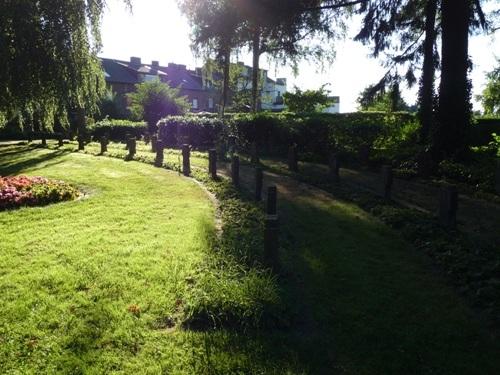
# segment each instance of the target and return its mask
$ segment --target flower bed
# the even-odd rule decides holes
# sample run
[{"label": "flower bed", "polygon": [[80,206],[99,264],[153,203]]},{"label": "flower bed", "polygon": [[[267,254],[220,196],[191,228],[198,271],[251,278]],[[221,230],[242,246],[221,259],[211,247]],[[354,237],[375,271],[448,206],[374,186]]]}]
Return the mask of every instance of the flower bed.
[{"label": "flower bed", "polygon": [[32,177],[24,176],[0,177],[0,211],[8,209],[17,208],[23,206],[39,206],[62,201],[66,201],[76,199],[78,195],[78,190],[73,186],[62,181],[48,179],[43,177]]}]

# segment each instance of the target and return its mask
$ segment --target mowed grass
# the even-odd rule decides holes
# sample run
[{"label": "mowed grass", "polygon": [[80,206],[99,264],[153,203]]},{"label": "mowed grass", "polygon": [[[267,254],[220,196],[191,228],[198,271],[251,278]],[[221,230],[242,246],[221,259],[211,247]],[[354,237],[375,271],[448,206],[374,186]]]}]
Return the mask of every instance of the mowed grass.
[{"label": "mowed grass", "polygon": [[485,326],[432,265],[429,259],[400,238],[396,233],[360,209],[349,204],[310,197],[282,198],[280,209],[285,230],[284,236],[286,251],[281,252],[285,269],[289,270],[296,300],[301,304],[305,345],[316,349],[307,351],[313,374],[498,374],[500,370],[500,344],[489,336]]},{"label": "mowed grass", "polygon": [[129,372],[154,369],[159,371],[161,366],[152,359],[164,351],[171,350],[172,368],[182,368],[180,358],[174,354],[186,339],[166,332],[171,328],[164,320],[175,315],[186,292],[186,281],[208,250],[207,239],[212,235],[214,208],[206,194],[198,185],[173,173],[137,163],[73,153],[3,146],[0,150],[0,174],[29,174],[61,179],[79,186],[88,195],[79,201],[57,204],[41,208],[28,208],[0,213],[0,373],[31,373],[78,372],[88,370],[106,373],[118,370]]},{"label": "mowed grass", "polygon": [[90,194],[86,199],[49,206],[0,213],[0,373],[249,374],[498,374],[500,369],[499,344],[491,340],[481,322],[439,275],[425,257],[399,238],[397,234],[353,205],[313,196],[280,196],[282,266],[277,289],[283,308],[283,321],[275,327],[267,325],[261,329],[235,327],[189,330],[175,322],[188,303],[211,306],[216,299],[214,311],[257,311],[249,291],[260,285],[267,291],[267,281],[237,267],[224,270],[225,262],[217,262],[215,272],[206,258],[215,258],[212,250],[214,209],[203,191],[192,182],[172,173],[143,164],[65,151],[37,149],[0,146],[0,174],[40,174],[74,183]]},{"label": "mowed grass", "polygon": [[[206,193],[194,182],[175,173],[140,163],[61,150],[12,145],[0,147],[0,175],[29,174],[61,179],[79,186],[87,195],[81,200],[42,207],[0,212],[0,374],[207,374],[215,373],[230,374],[299,373],[306,364],[297,363],[293,348],[280,347],[282,336],[250,329],[210,327],[210,318],[229,314],[237,325],[258,317],[267,300],[276,298],[272,279],[265,273],[243,267],[234,257],[215,254],[214,208]],[[184,321],[206,318],[197,330],[184,327]]]}]

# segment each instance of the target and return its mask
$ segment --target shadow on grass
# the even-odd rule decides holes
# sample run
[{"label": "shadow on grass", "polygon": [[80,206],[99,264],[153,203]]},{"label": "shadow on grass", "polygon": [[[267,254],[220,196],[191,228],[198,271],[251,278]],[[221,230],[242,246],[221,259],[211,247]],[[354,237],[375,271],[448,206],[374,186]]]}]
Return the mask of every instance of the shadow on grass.
[{"label": "shadow on grass", "polygon": [[[62,156],[71,153],[67,150],[52,150],[46,149],[32,145],[24,145],[22,146],[13,146],[11,150],[2,150],[0,161],[0,175],[15,175],[22,171],[26,171],[34,168],[41,163],[47,163],[53,161],[45,166],[50,165],[58,164],[62,161],[55,161]],[[41,154],[33,155],[33,150],[41,150],[47,150],[47,152]]]},{"label": "shadow on grass", "polygon": [[362,374],[438,373],[442,374],[461,373],[474,373],[478,367],[491,374],[500,370],[500,361],[496,355],[499,345],[488,338],[484,328],[444,279],[434,273],[430,260],[403,241],[392,231],[363,213],[348,206],[300,198],[293,201],[283,201],[280,209],[284,222],[282,235],[285,241],[282,257],[288,280],[288,299],[297,300],[302,311],[297,325],[310,335],[310,348],[302,359],[312,367],[312,373],[330,373],[333,367],[338,372]]},{"label": "shadow on grass", "polygon": [[[235,309],[229,304],[213,305],[209,315],[233,313],[215,329],[206,324],[197,325],[196,332],[203,335],[208,346],[203,361],[210,373],[225,373],[219,362],[222,355],[243,358],[246,365],[245,369],[254,373],[330,374],[334,373],[369,374],[473,373],[478,367],[488,374],[495,374],[500,368],[500,361],[495,355],[499,348],[487,335],[484,328],[444,279],[435,273],[429,260],[400,239],[398,235],[353,206],[309,198],[280,201],[282,273],[273,282],[279,296],[279,307],[275,301],[260,300],[259,324],[241,328],[241,322],[250,317],[249,311]],[[240,247],[245,247],[244,235],[236,229],[249,226],[234,221],[234,227],[224,234],[223,241],[227,241],[235,251],[218,255],[237,261],[240,266],[247,264],[249,255]],[[258,240],[248,248],[260,249],[263,243]],[[259,230],[255,227],[250,231],[258,237]],[[246,290],[252,289],[243,283],[239,288]],[[258,260],[262,254],[253,254]]]}]

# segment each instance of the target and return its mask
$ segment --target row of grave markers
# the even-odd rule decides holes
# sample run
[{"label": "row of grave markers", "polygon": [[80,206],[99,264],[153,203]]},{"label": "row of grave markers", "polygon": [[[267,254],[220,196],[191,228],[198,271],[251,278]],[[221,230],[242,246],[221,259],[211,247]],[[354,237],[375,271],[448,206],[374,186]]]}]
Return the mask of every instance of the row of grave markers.
[{"label": "row of grave markers", "polygon": [[[458,191],[456,186],[452,185],[447,185],[442,187],[440,191],[438,217],[440,224],[445,227],[453,229],[456,225],[456,218],[458,207]],[[391,200],[391,195],[393,183],[393,172],[391,166],[385,165],[381,171],[381,181],[382,189],[381,194],[385,200]],[[331,155],[329,162],[329,175],[332,181],[336,183],[340,182],[340,165],[339,158],[335,155]],[[185,143],[182,147],[182,172],[185,176],[189,176],[191,172],[190,161],[190,146]],[[160,167],[163,163],[163,154],[164,148],[161,140],[155,139],[151,139],[152,149],[156,154],[155,165]],[[263,170],[258,166],[255,170],[255,199],[260,201],[262,197],[263,177]],[[231,178],[232,182],[236,187],[240,186],[239,176],[240,168],[240,161],[238,156],[233,156],[231,162]],[[297,147],[293,145],[289,147],[288,158],[288,169],[293,172],[298,172],[298,162]],[[209,150],[209,173],[214,180],[217,176],[217,159],[216,150]],[[129,137],[126,142],[129,153],[126,157],[127,160],[132,160],[136,152],[136,139],[133,137]],[[495,185],[497,192],[500,193],[500,160],[497,165]],[[257,164],[259,159],[256,146],[253,144],[251,150],[251,159],[252,163]],[[101,137],[101,153],[107,152],[107,145],[109,142],[106,137]],[[84,150],[84,139],[78,138],[78,150]],[[59,146],[63,146],[63,139],[61,135],[59,138]],[[41,139],[43,144],[44,138]]]},{"label": "row of grave markers", "polygon": [[[438,217],[440,224],[445,227],[453,229],[456,225],[456,216],[458,208],[458,194],[457,187],[453,185],[447,185],[442,187],[440,191]],[[391,166],[385,165],[381,171],[381,182],[382,188],[381,195],[387,200],[391,200],[391,195],[393,183],[393,172]],[[329,162],[329,175],[331,180],[336,183],[340,182],[340,162],[337,155],[331,155]],[[155,165],[159,167],[163,165],[164,155],[164,147],[162,141],[157,139],[151,139],[152,151],[156,152]],[[234,155],[231,161],[231,179],[234,186],[239,188],[240,184],[240,160],[238,156]],[[190,159],[190,147],[187,143],[182,146],[182,172],[185,176],[189,176],[191,172]],[[255,198],[258,202],[262,199],[263,177],[263,170],[259,167],[255,167]],[[288,158],[288,167],[291,172],[299,172],[298,163],[297,147],[293,145],[289,147]],[[213,179],[217,178],[217,157],[216,150],[213,149],[209,151],[209,166],[208,171]],[[126,142],[128,151],[127,160],[132,160],[136,152],[136,139],[133,137],[129,137]],[[268,218],[266,218],[266,228],[277,228],[278,224],[276,212],[272,213],[268,212]],[[500,160],[497,165],[495,185],[497,191],[500,195]],[[257,164],[259,159],[256,146],[252,144],[251,153],[251,159],[252,163]],[[109,142],[106,137],[102,137],[100,141],[101,145],[101,153],[107,152],[107,146]],[[78,139],[79,150],[84,150],[84,142],[82,138]],[[268,209],[269,207],[269,199],[273,200],[277,195],[268,192]],[[63,145],[62,135],[59,139],[59,146]],[[276,216],[276,219],[270,218],[269,216]],[[272,243],[271,239],[265,243]]]},{"label": "row of grave markers", "polygon": [[[275,270],[279,269],[279,218],[277,212],[277,186],[269,186],[267,193],[266,215],[264,233],[264,256],[269,265]],[[440,191],[438,216],[439,222],[443,227],[454,228],[457,222],[456,218],[458,207],[458,191],[455,185],[447,185],[442,187]],[[393,172],[391,166],[386,165],[381,168],[381,184],[382,188],[381,195],[387,200],[391,200],[391,194],[393,183]],[[152,151],[156,153],[154,165],[158,167],[162,167],[164,160],[164,147],[162,141],[152,136],[151,143]],[[340,182],[340,162],[338,156],[334,154],[329,159],[329,175],[332,182],[336,183]],[[240,184],[240,161],[238,156],[233,155],[231,162],[231,179],[234,186],[238,188]],[[255,201],[262,201],[263,177],[263,169],[257,166],[255,170]],[[190,147],[187,143],[182,148],[182,173],[186,176],[191,175],[190,156]],[[288,167],[291,172],[299,172],[297,146],[289,146],[288,159]],[[217,178],[217,152],[212,148],[209,152],[209,163],[208,172],[213,180]],[[129,137],[126,142],[127,153],[126,160],[132,160],[136,153],[136,137]],[[498,194],[500,194],[500,159],[497,163],[495,178],[495,187]],[[254,165],[260,163],[255,143],[251,149],[251,161]],[[101,154],[106,153],[109,140],[104,135],[100,140]],[[83,138],[78,137],[78,150],[84,150],[85,142]],[[63,135],[57,137],[59,147],[63,147]],[[42,145],[47,145],[46,138],[42,136]]]},{"label": "row of grave markers", "polygon": [[[444,227],[449,228],[454,228],[457,222],[456,217],[458,209],[458,191],[456,186],[452,185],[446,185],[441,187],[439,201],[438,219],[440,224]],[[388,165],[383,165],[381,171],[381,196],[386,200],[390,202],[393,183],[393,172],[392,167]],[[340,164],[338,156],[334,154],[330,156],[329,165],[329,174],[332,181],[336,183],[340,182]],[[298,168],[297,151],[295,146],[290,146],[288,156],[288,166],[290,171],[294,172],[298,172]],[[497,164],[496,183],[496,190],[500,195],[500,160]]]}]

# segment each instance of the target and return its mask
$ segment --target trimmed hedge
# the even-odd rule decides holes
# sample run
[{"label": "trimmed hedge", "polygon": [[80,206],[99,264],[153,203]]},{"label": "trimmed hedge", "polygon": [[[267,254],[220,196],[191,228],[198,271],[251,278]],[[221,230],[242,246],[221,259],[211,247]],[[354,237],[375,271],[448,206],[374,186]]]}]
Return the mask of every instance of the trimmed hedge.
[{"label": "trimmed hedge", "polygon": [[204,116],[189,115],[185,116],[170,116],[159,121],[158,126],[158,134],[164,145],[168,147],[177,147],[183,144],[189,144],[195,148],[202,149],[206,149],[213,146],[226,137],[226,129],[224,125],[224,121],[214,116]]},{"label": "trimmed hedge", "polygon": [[188,143],[197,148],[206,148],[215,146],[221,143],[233,143],[229,138],[233,136],[237,146],[241,149],[248,149],[251,143],[256,142],[260,150],[270,154],[284,154],[290,144],[296,144],[302,154],[302,158],[313,160],[326,160],[330,152],[335,150],[350,158],[368,157],[367,151],[373,148],[382,147],[383,139],[393,139],[403,132],[406,125],[415,123],[415,115],[407,113],[360,112],[345,114],[322,114],[298,115],[291,113],[284,113],[234,114],[225,116],[223,120],[214,117],[188,116],[171,116],[159,121],[159,134],[164,143],[170,147]]},{"label": "trimmed hedge", "polygon": [[103,136],[107,136],[109,140],[118,141],[125,141],[128,135],[134,136],[138,139],[142,138],[146,135],[148,130],[146,122],[136,122],[125,120],[112,120],[106,119],[96,123],[89,128],[89,132],[94,139],[98,139]]}]

